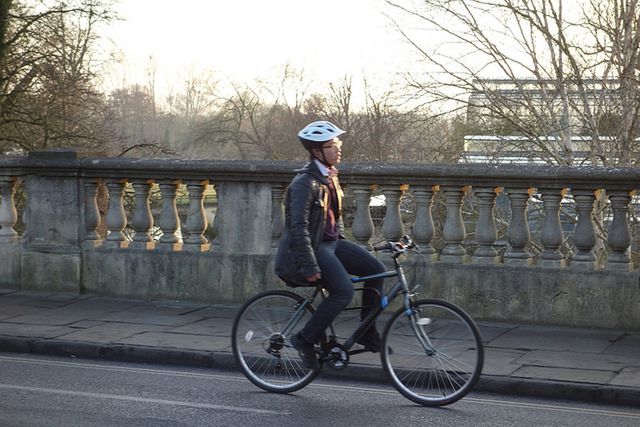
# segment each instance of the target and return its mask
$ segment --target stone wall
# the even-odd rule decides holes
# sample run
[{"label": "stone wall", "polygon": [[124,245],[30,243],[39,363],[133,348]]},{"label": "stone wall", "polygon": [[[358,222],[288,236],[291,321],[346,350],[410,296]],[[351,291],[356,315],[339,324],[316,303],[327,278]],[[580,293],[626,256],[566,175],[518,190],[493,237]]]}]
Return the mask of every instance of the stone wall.
[{"label": "stone wall", "polygon": [[[302,162],[200,161],[150,159],[78,158],[74,152],[52,152],[0,159],[0,286],[5,288],[61,291],[130,297],[195,300],[213,303],[239,303],[259,291],[283,286],[273,274],[273,257],[283,224],[282,199],[286,185]],[[384,220],[378,232],[388,241],[410,233],[422,249],[405,263],[410,283],[422,284],[420,296],[444,298],[458,303],[478,318],[527,322],[640,330],[640,275],[631,260],[629,206],[640,176],[637,169],[623,169],[529,166],[343,164],[340,169],[341,179],[356,208],[350,233],[362,246],[370,248],[375,231],[369,204],[374,190],[383,193],[386,201]],[[606,263],[598,264],[594,255],[595,231],[592,217],[595,198],[606,193],[612,208],[608,234]],[[565,236],[559,215],[561,202],[570,195],[578,221],[572,231],[575,253],[567,255],[561,248]],[[534,193],[540,195],[542,211],[539,253],[532,253],[527,207]],[[499,193],[507,196],[511,214],[506,242],[497,242],[495,203]],[[207,185],[215,186],[217,206],[213,227],[216,239],[211,239],[202,198]],[[25,192],[24,233],[15,232],[18,216],[13,196],[19,183]],[[402,202],[409,193],[414,198],[415,218],[410,225],[402,222]],[[471,198],[478,211],[471,231],[463,218],[463,200]],[[188,193],[188,208],[183,217],[177,213],[176,198],[180,188]],[[435,233],[434,219],[442,223],[442,246],[437,250],[432,246]],[[433,199],[440,193],[445,208],[441,218],[433,209]],[[98,188],[105,188],[109,199],[100,201]],[[131,211],[124,210],[124,199],[134,201]],[[151,194],[160,199],[155,209],[150,205]],[[389,264],[388,254],[377,254]]]}]

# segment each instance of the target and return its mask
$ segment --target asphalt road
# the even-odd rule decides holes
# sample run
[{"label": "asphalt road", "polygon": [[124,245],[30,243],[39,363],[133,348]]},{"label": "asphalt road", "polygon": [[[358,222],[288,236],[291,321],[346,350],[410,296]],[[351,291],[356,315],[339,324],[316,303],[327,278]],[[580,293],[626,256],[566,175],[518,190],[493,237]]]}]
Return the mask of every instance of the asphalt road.
[{"label": "asphalt road", "polygon": [[447,408],[423,408],[405,399],[390,385],[340,381],[320,378],[304,389],[292,395],[269,394],[256,388],[238,372],[156,365],[136,364],[0,353],[0,426],[280,426],[418,426],[627,426],[640,426],[640,407],[609,406],[568,401],[555,401],[473,393]]}]

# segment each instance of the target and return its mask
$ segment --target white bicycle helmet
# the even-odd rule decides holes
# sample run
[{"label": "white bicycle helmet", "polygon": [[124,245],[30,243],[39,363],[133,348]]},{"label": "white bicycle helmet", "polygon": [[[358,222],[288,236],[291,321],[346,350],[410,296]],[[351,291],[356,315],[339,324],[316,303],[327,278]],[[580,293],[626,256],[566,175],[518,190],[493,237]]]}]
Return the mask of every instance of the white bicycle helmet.
[{"label": "white bicycle helmet", "polygon": [[305,148],[309,149],[319,143],[323,143],[343,134],[346,132],[328,121],[316,121],[309,124],[298,133],[298,137]]}]

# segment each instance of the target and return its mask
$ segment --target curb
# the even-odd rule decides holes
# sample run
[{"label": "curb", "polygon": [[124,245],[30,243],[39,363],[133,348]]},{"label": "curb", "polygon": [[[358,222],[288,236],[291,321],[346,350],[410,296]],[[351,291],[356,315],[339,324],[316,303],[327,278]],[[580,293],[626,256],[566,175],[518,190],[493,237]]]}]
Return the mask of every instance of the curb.
[{"label": "curb", "polygon": [[[0,336],[0,351],[6,352],[109,360],[113,361],[164,364],[239,371],[233,353],[193,350],[182,350],[174,348],[139,346],[123,344],[104,344],[48,339]],[[500,394],[594,402],[623,405],[637,405],[640,400],[640,389],[631,387],[526,378],[482,375],[475,387],[474,391]],[[352,364],[342,372],[324,368],[319,377],[356,380],[368,382],[390,384],[383,368],[379,366]]]}]

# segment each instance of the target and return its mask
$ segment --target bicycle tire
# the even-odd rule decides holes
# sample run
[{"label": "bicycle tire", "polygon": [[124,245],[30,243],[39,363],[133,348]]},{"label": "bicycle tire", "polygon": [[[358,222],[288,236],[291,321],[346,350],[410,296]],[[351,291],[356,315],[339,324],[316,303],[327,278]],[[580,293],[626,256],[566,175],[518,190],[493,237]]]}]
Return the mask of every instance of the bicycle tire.
[{"label": "bicycle tire", "polygon": [[[459,307],[446,301],[434,299],[422,299],[411,303],[411,310],[399,309],[389,320],[383,333],[381,357],[384,369],[396,389],[408,399],[425,406],[444,406],[455,402],[465,396],[474,386],[480,377],[484,360],[484,347],[477,326],[471,317]],[[428,339],[423,341],[428,345],[423,345],[410,324],[415,321],[417,326]]]},{"label": "bicycle tire", "polygon": [[261,293],[248,300],[240,309],[234,321],[232,331],[232,350],[236,360],[244,375],[254,384],[264,390],[277,393],[289,393],[301,389],[312,381],[319,373],[320,367],[311,369],[304,367],[295,349],[291,346],[290,339],[291,335],[307,322],[315,310],[311,304],[306,305],[303,316],[286,336],[282,334],[282,330],[305,299],[299,295],[285,290],[273,290]]}]

